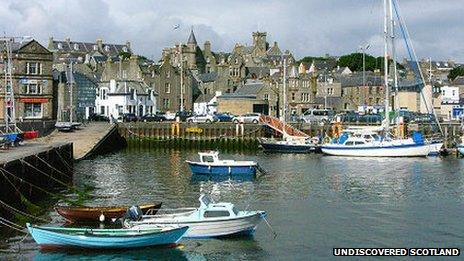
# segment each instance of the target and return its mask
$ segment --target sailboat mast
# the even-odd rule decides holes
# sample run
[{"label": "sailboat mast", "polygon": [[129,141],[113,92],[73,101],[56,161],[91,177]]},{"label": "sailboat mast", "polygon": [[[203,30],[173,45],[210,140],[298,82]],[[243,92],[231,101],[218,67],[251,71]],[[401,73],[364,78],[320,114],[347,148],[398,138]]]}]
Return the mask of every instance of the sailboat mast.
[{"label": "sailboat mast", "polygon": [[286,85],[286,69],[287,65],[286,62],[286,58],[287,57],[283,56],[283,104],[283,121],[286,122],[287,110],[287,102]]},{"label": "sailboat mast", "polygon": [[390,23],[390,32],[392,57],[393,65],[393,83],[395,99],[394,107],[398,109],[399,109],[398,88],[398,76],[397,65],[396,52],[396,48],[395,37],[396,39],[395,30],[395,23],[393,13],[393,5],[392,0],[389,0],[389,4],[390,8],[389,7]]},{"label": "sailboat mast", "polygon": [[71,60],[69,71],[70,71],[69,75],[70,79],[68,79],[69,84],[70,98],[70,114],[69,118],[71,123],[73,122],[73,114],[74,110],[73,105],[73,85],[74,81],[73,70],[73,63]]},{"label": "sailboat mast", "polygon": [[389,132],[390,123],[389,114],[389,106],[390,108],[389,100],[390,96],[388,80],[388,40],[389,36],[388,31],[388,24],[389,20],[388,18],[389,14],[387,6],[390,0],[384,0],[384,16],[385,14],[384,21],[384,77],[385,99],[385,122],[386,120],[385,129],[385,133]]}]

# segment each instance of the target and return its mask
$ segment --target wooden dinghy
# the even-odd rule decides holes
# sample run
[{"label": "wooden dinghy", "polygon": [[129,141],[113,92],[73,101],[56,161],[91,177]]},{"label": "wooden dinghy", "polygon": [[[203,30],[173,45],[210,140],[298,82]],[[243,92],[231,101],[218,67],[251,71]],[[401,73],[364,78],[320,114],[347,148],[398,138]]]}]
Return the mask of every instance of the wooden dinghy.
[{"label": "wooden dinghy", "polygon": [[[102,207],[86,207],[64,206],[58,206],[54,209],[68,221],[73,223],[88,222],[109,222],[113,219],[122,217],[126,212],[130,206],[124,206]],[[159,203],[149,204],[139,206],[144,214],[155,214],[161,208],[162,202]]]}]

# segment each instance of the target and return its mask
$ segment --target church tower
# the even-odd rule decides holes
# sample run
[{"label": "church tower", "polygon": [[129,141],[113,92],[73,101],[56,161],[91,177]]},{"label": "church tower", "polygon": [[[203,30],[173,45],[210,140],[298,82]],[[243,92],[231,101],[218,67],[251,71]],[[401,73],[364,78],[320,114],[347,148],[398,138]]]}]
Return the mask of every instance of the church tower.
[{"label": "church tower", "polygon": [[186,47],[183,51],[185,53],[184,57],[186,58],[186,62],[189,69],[196,69],[197,65],[196,64],[196,57],[197,41],[192,28],[187,42]]}]

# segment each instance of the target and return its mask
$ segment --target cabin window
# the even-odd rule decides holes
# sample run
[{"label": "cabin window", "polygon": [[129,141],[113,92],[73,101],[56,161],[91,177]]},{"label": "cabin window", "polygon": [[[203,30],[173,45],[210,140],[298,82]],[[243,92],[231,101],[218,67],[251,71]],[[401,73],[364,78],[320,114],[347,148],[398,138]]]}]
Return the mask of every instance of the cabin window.
[{"label": "cabin window", "polygon": [[206,218],[223,217],[229,217],[230,215],[231,214],[227,211],[205,211],[204,216]]},{"label": "cabin window", "polygon": [[364,135],[364,139],[368,140],[372,138],[370,135]]},{"label": "cabin window", "polygon": [[203,156],[203,162],[214,162],[214,160],[212,156]]},{"label": "cabin window", "polygon": [[351,146],[354,145],[354,142],[352,141],[348,141],[344,144],[347,146]]},{"label": "cabin window", "polygon": [[233,211],[235,215],[238,215],[239,211],[236,207],[233,207]]},{"label": "cabin window", "polygon": [[355,145],[363,145],[366,143],[362,141],[357,141],[356,140]]}]

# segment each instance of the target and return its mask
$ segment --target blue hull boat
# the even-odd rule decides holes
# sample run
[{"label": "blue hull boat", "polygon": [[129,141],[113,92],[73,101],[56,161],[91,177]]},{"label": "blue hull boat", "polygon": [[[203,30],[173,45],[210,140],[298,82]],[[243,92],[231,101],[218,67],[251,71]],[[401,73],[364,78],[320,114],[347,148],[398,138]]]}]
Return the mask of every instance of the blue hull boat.
[{"label": "blue hull boat", "polygon": [[27,222],[27,229],[37,243],[43,249],[66,248],[81,248],[104,249],[114,249],[133,248],[163,245],[172,245],[177,243],[184,235],[188,231],[188,226],[180,227],[155,227],[151,229],[138,230],[132,229],[101,229],[79,228],[48,227],[44,226],[33,226]]},{"label": "blue hull boat", "polygon": [[464,156],[464,145],[458,145],[457,150],[458,148],[459,153],[463,156]]},{"label": "blue hull boat", "polygon": [[201,152],[197,154],[201,157],[199,162],[189,161],[185,161],[188,163],[193,174],[219,175],[255,175],[257,171],[258,165],[255,161],[246,161],[224,160],[219,160],[218,156],[218,152]]}]

